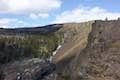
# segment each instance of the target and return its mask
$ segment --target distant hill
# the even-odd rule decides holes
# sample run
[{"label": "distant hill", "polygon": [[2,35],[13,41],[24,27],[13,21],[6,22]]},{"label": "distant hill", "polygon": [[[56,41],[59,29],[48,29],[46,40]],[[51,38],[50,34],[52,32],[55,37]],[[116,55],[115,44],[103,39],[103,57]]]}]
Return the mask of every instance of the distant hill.
[{"label": "distant hill", "polygon": [[37,27],[33,27],[29,28],[31,27],[27,28],[21,28],[7,29],[1,28],[0,30],[0,34],[9,35],[15,35],[20,34],[18,35],[27,34],[35,34],[35,35],[39,34],[37,35],[42,34],[52,33],[60,29],[63,25],[64,24],[53,24],[51,25],[43,26]]}]

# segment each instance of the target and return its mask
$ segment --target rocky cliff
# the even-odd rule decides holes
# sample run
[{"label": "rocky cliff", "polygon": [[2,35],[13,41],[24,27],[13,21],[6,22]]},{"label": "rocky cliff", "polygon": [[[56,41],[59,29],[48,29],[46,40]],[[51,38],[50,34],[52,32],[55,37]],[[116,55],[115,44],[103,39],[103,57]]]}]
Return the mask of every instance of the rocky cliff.
[{"label": "rocky cliff", "polygon": [[[67,57],[71,54],[76,55],[72,58],[68,58],[69,60],[66,61],[66,60],[62,58],[63,61],[59,62],[58,70],[58,74],[60,73],[61,76],[59,80],[119,80],[120,78],[120,58],[120,36],[119,38],[120,30],[120,21],[114,20],[110,20],[112,21],[96,21],[91,24],[91,27],[89,24],[89,28],[86,24],[85,28],[83,28],[79,30],[82,34],[83,35],[77,34],[80,36],[73,42],[77,41],[77,42],[73,44],[71,43],[71,41],[65,44],[69,45],[67,50],[65,50],[66,47],[60,51],[61,52],[63,53],[60,57],[64,55],[64,57],[67,56]],[[82,42],[83,39],[83,44],[79,44],[81,45],[78,44]],[[89,30],[85,31],[83,31],[87,29]],[[69,43],[70,44],[72,44],[70,47]],[[62,53],[58,54],[60,55]],[[78,45],[80,46],[75,46]],[[73,37],[72,39],[74,39]],[[59,57],[57,58],[59,59]],[[60,66],[61,65],[63,66]],[[64,71],[61,71],[62,70]]]}]

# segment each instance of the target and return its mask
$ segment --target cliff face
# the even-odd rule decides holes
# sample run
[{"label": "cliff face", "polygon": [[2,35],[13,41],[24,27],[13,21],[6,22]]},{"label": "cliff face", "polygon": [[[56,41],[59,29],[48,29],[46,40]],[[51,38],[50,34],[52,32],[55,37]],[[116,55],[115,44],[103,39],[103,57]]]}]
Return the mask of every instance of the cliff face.
[{"label": "cliff face", "polygon": [[75,56],[75,54],[81,50],[86,47],[88,36],[92,28],[92,23],[95,21],[89,21],[91,22],[79,23],[71,23],[65,24],[64,23],[63,28],[62,27],[59,31],[63,33],[64,33],[64,41],[61,48],[54,57],[53,60],[53,62],[58,62],[65,59]]},{"label": "cliff face", "polygon": [[[120,30],[120,21],[116,21],[112,20],[114,21],[96,21],[93,23],[92,24],[91,28],[88,32],[87,36],[85,36],[87,40],[86,41],[84,45],[82,44],[76,49],[74,49],[68,53],[66,54],[70,55],[71,52],[77,55],[73,58],[71,59],[73,60],[64,64],[64,60],[63,62],[61,62],[63,71],[61,74],[62,76],[63,77],[59,79],[62,80],[97,80],[119,80],[120,78],[120,43],[120,36],[119,38]],[[83,33],[84,33],[84,29],[83,29],[79,31]],[[79,41],[80,42],[84,37],[82,37]],[[75,45],[73,45],[69,47],[75,46]],[[84,47],[79,47],[81,46],[86,46]],[[78,38],[74,40],[77,41],[77,40]],[[79,44],[78,42],[76,44],[76,45]],[[84,36],[84,34],[81,35]],[[68,65],[65,64],[69,63],[68,64]],[[63,68],[62,66],[64,66],[64,68]],[[58,73],[60,72],[59,70]]]},{"label": "cliff face", "polygon": [[[119,69],[120,65],[119,61],[120,55],[120,36],[119,38],[120,30],[120,21],[98,21],[93,24],[92,30],[88,37],[88,42],[87,47],[82,51],[84,52],[81,52],[79,58],[83,57],[81,54],[85,54],[84,56],[84,59],[78,64],[80,64],[78,69],[79,75],[79,76],[81,79],[92,80],[119,80],[120,78],[120,67]],[[84,62],[86,59],[87,61],[84,64]],[[83,62],[83,66],[82,64]]]}]

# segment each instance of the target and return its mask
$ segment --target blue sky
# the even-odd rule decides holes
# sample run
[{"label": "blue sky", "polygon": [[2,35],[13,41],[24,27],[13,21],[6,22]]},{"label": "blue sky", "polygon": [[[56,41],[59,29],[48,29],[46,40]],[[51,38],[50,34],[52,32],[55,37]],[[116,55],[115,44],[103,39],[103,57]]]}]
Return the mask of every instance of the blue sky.
[{"label": "blue sky", "polygon": [[106,17],[109,19],[118,19],[116,18],[120,17],[120,0],[0,0],[0,27],[3,28],[8,28],[25,27],[32,27],[45,25],[57,23],[61,23],[76,22],[83,22],[91,20],[102,19],[103,21]]}]

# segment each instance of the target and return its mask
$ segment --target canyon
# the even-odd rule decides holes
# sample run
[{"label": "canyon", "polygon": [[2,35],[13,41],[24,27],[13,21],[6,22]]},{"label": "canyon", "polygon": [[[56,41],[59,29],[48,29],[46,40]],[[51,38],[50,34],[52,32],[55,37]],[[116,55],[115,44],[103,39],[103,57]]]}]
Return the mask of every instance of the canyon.
[{"label": "canyon", "polygon": [[[120,20],[94,20],[96,21],[91,21],[79,23],[71,23],[57,24],[49,25],[41,27],[29,28],[4,29],[0,28],[0,41],[1,41],[0,45],[1,49],[6,49],[0,51],[1,58],[0,69],[0,79],[3,80],[16,80],[16,77],[21,75],[17,73],[23,73],[25,72],[23,80],[119,80],[120,78],[120,25]],[[60,44],[60,48],[57,50],[56,54],[52,55],[52,54],[56,49]],[[15,54],[20,52],[21,50],[23,55],[20,56]],[[50,61],[46,60],[48,57],[52,56],[52,60]],[[34,53],[29,52],[29,50],[35,51]],[[41,47],[40,45],[45,46],[43,45],[47,45],[45,47]],[[37,51],[39,54],[34,55]],[[28,44],[27,41],[31,41]],[[52,47],[48,46],[52,44]],[[38,37],[38,36],[43,36],[39,38]],[[4,44],[1,43],[4,42]],[[46,53],[46,55],[43,54]],[[19,45],[18,43],[19,40]],[[11,46],[13,47],[8,47]],[[17,56],[18,58],[15,57]],[[8,58],[11,57],[10,59]]]}]

